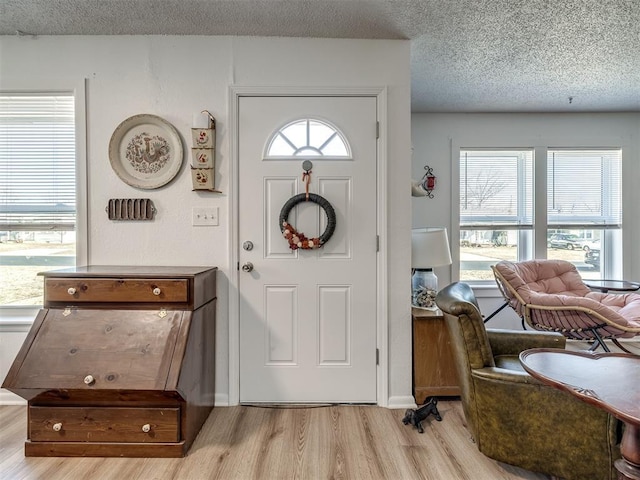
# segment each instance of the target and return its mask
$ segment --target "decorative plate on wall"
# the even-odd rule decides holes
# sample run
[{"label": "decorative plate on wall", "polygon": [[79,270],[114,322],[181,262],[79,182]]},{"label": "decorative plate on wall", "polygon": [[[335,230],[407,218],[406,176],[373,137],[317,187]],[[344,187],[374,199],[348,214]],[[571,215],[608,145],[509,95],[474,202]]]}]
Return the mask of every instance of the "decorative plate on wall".
[{"label": "decorative plate on wall", "polygon": [[171,181],[179,172],[183,159],[183,146],[179,135],[172,125],[160,117],[149,114],[141,114],[127,118],[115,129],[109,144],[109,157],[111,165],[117,175],[126,183],[132,186],[143,189],[153,189],[161,187]]}]

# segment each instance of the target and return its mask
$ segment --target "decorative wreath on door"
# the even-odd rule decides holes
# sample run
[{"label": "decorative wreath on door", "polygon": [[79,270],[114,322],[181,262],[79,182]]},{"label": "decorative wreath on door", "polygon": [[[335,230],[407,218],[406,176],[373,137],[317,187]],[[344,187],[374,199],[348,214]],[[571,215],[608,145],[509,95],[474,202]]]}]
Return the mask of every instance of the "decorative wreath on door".
[{"label": "decorative wreath on door", "polygon": [[[285,203],[280,212],[279,219],[280,229],[284,237],[288,240],[290,249],[294,250],[299,249],[316,249],[322,247],[331,237],[335,231],[336,223],[336,217],[334,208],[326,199],[319,195],[311,193],[302,193],[292,197]],[[313,202],[323,209],[327,217],[327,224],[324,232],[319,237],[311,238],[307,238],[302,232],[298,232],[288,221],[289,214],[295,206],[306,201]]]}]

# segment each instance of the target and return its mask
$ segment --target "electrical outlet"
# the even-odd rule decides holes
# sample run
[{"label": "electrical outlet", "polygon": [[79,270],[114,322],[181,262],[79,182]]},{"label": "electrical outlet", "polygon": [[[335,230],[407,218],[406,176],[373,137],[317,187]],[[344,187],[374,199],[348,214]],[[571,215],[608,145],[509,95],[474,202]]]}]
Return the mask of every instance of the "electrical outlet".
[{"label": "electrical outlet", "polygon": [[192,207],[192,226],[219,226],[219,207]]}]

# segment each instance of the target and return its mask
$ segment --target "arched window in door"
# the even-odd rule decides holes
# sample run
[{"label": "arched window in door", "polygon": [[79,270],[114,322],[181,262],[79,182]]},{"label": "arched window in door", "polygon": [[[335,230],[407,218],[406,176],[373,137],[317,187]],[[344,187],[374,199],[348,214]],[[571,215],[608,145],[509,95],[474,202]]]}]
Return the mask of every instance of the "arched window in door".
[{"label": "arched window in door", "polygon": [[345,137],[337,128],[326,121],[313,118],[297,119],[285,125],[276,131],[268,142],[264,159],[296,159],[312,157],[320,159],[347,160],[352,158],[350,147]]}]

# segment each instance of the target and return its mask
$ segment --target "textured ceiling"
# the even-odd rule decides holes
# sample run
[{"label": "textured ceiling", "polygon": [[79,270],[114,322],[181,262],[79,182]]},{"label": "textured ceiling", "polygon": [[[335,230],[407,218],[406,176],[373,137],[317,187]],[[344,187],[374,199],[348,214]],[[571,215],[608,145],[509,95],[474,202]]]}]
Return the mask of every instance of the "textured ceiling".
[{"label": "textured ceiling", "polygon": [[640,0],[67,0],[0,0],[0,35],[122,35],[126,34],[223,35],[395,39],[411,39],[412,107],[413,112],[576,111],[640,111]]}]

